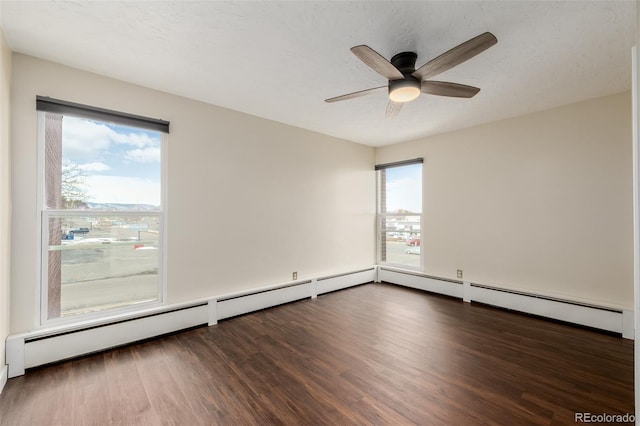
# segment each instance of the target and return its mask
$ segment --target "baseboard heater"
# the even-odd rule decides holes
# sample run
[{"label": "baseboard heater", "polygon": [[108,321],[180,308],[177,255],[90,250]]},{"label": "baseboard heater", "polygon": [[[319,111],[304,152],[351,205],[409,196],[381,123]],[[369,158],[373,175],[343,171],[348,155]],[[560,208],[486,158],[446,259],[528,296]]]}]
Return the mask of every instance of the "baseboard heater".
[{"label": "baseboard heater", "polygon": [[562,299],[479,284],[439,278],[410,271],[406,271],[379,267],[378,280],[462,299],[469,302],[476,302],[548,318],[616,333],[620,333],[624,338],[633,338],[633,311],[600,306]]},{"label": "baseboard heater", "polygon": [[100,351],[205,324],[212,325],[223,319],[307,298],[313,298],[320,294],[374,281],[376,274],[376,267],[329,276],[265,287],[182,304],[157,308],[133,315],[69,326],[61,326],[8,336],[6,343],[6,358],[8,366],[8,377],[13,378],[24,374],[26,369]]},{"label": "baseboard heater", "polygon": [[311,287],[312,281],[309,280],[288,285],[250,293],[231,296],[217,299],[216,308],[216,318],[219,320],[283,304],[311,297]]},{"label": "baseboard heater", "polygon": [[0,368],[0,394],[1,394],[8,379],[8,369],[6,365],[5,365],[1,367]]},{"label": "baseboard heater", "polygon": [[463,281],[450,280],[426,275],[415,272],[383,268],[379,268],[378,279],[381,281],[413,288],[463,299]]},{"label": "baseboard heater", "polygon": [[478,284],[470,283],[470,299],[473,301],[558,320],[617,333],[623,333],[623,310],[615,309],[533,294],[507,290]]},{"label": "baseboard heater", "polygon": [[375,281],[375,267],[362,270],[317,278],[264,289],[257,291],[241,293],[219,297],[215,309],[215,317],[219,320],[274,306],[299,300],[342,289]]},{"label": "baseboard heater", "polygon": [[109,323],[94,325],[89,324],[84,328],[66,330],[63,328],[49,329],[9,336],[6,342],[6,358],[9,369],[8,374],[9,378],[23,375],[26,369],[107,349],[208,323],[208,302],[202,302],[195,305],[162,312],[152,313],[146,316],[124,319]]},{"label": "baseboard heater", "polygon": [[316,292],[317,295],[324,294],[338,290],[358,285],[375,281],[376,275],[376,268],[370,268],[346,274],[333,275],[329,276],[321,277],[317,279]]}]

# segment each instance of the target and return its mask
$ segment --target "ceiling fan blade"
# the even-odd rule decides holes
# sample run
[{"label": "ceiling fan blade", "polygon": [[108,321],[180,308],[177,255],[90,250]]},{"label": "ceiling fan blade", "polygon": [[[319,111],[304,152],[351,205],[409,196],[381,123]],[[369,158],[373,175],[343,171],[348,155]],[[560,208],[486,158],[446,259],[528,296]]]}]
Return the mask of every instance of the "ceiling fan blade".
[{"label": "ceiling fan blade", "polygon": [[381,87],[372,88],[364,90],[343,95],[327,99],[324,101],[329,103],[333,102],[346,100],[358,97],[364,96],[381,92],[388,90],[388,86],[379,86]]},{"label": "ceiling fan blade", "polygon": [[375,71],[389,80],[395,80],[404,78],[403,74],[393,65],[386,59],[378,53],[366,45],[360,45],[351,48],[352,53],[358,57],[358,58]]},{"label": "ceiling fan blade", "polygon": [[497,39],[491,32],[486,32],[451,49],[428,62],[412,73],[412,76],[422,80],[432,77],[445,71],[477,55],[497,43]]},{"label": "ceiling fan blade", "polygon": [[385,118],[388,118],[387,119],[396,117],[402,108],[403,104],[399,102],[389,101],[386,111]]},{"label": "ceiling fan blade", "polygon": [[434,81],[423,81],[421,84],[421,92],[433,95],[453,97],[470,98],[476,95],[480,90],[480,88],[475,87],[462,84],[448,82]]}]

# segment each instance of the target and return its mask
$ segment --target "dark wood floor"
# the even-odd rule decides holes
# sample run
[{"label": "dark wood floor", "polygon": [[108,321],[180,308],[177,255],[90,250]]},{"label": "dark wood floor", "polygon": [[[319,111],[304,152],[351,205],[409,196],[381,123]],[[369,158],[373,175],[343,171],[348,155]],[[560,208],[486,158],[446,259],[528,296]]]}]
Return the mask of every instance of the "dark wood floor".
[{"label": "dark wood floor", "polygon": [[633,342],[612,336],[386,284],[370,284],[227,320],[213,327],[205,327],[29,371],[25,376],[9,380],[0,398],[0,425],[160,424],[206,425],[283,424],[386,424],[459,425],[482,424],[518,425],[531,424],[574,424],[574,412],[621,414],[633,411]]}]

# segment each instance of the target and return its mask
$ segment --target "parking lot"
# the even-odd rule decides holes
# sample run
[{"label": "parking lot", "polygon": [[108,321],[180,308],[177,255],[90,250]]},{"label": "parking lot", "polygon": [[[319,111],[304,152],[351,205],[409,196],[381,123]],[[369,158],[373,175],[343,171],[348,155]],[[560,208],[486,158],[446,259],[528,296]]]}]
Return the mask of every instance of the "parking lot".
[{"label": "parking lot", "polygon": [[63,316],[154,300],[158,298],[158,273],[159,257],[157,232],[149,231],[140,232],[120,227],[103,227],[75,236],[73,240],[64,240],[59,248],[62,255],[61,282],[61,307]]},{"label": "parking lot", "polygon": [[386,241],[387,253],[387,263],[391,264],[404,265],[415,267],[420,267],[421,251],[419,246],[410,246],[404,241]]}]

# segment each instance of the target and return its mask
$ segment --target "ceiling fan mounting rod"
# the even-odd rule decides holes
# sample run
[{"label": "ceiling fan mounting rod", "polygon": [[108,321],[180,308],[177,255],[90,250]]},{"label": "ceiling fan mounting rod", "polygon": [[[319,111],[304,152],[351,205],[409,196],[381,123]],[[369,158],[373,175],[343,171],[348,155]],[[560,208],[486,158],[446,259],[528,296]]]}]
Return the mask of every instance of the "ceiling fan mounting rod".
[{"label": "ceiling fan mounting rod", "polygon": [[417,54],[413,52],[402,52],[393,56],[390,61],[392,65],[396,68],[404,75],[413,73],[415,70],[415,65],[417,57]]}]

